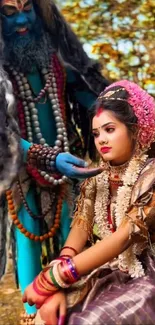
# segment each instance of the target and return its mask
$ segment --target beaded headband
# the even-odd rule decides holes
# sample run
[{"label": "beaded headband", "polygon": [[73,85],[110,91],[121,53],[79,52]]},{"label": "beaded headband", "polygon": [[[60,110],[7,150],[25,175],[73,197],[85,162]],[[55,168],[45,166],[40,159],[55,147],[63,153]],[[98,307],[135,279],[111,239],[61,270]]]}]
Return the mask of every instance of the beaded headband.
[{"label": "beaded headband", "polygon": [[[121,90],[125,90],[129,93],[129,98],[125,101],[129,103],[131,106],[138,120],[138,126],[139,130],[137,139],[142,149],[147,150],[150,146],[155,140],[155,99],[139,86],[133,82],[126,80],[120,80],[122,81],[115,82],[109,86],[100,94],[98,98],[104,98],[108,100],[123,100],[125,99],[110,97],[110,96],[117,92]],[[117,86],[122,87],[116,90],[110,89]],[[108,90],[109,90],[106,94],[104,92]]]},{"label": "beaded headband", "polygon": [[116,93],[122,90],[125,90],[125,88],[120,88],[120,89],[108,91],[105,95],[103,92],[99,95],[98,99],[102,99],[102,98],[106,100],[117,100],[126,101],[127,103],[127,100],[122,98],[116,97],[118,98],[113,97],[109,97]]}]

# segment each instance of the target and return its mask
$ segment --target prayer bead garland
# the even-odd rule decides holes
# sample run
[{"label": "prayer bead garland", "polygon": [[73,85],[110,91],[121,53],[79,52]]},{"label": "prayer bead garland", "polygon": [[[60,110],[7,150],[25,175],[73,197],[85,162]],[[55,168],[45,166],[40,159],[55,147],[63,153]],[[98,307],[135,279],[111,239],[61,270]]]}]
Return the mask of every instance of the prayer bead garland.
[{"label": "prayer bead garland", "polygon": [[27,230],[22,224],[18,218],[17,214],[16,213],[14,204],[13,199],[12,191],[10,190],[7,191],[6,194],[8,205],[9,212],[13,221],[13,222],[20,231],[22,233],[27,237],[32,240],[37,241],[43,241],[54,236],[56,232],[57,229],[59,228],[60,222],[61,213],[63,201],[65,194],[65,190],[63,186],[62,185],[60,192],[56,209],[56,213],[53,228],[52,226],[48,233],[40,236],[38,236],[28,231]]},{"label": "prayer bead garland", "polygon": [[[67,137],[67,132],[65,124],[66,120],[65,111],[65,102],[64,98],[65,84],[65,74],[64,69],[61,65],[56,55],[52,55],[51,62],[48,69],[45,68],[41,70],[41,72],[45,81],[45,86],[36,97],[34,97],[31,89],[27,79],[24,74],[15,70],[13,66],[9,66],[10,70],[15,79],[17,86],[17,95],[19,96],[20,100],[18,104],[18,108],[20,119],[20,124],[22,128],[22,134],[27,134],[28,141],[33,144],[33,131],[40,144],[49,148],[41,132],[38,116],[38,111],[36,107],[36,103],[40,101],[45,95],[47,95],[51,104],[56,125],[56,130],[57,134],[53,149],[55,152],[60,151],[69,152],[69,145]],[[44,179],[46,183],[53,183],[53,185],[61,184],[67,180],[67,177],[63,176],[58,180],[51,176],[48,171],[37,170],[43,180]],[[26,123],[26,130],[24,130],[24,123]],[[55,161],[55,156],[53,160],[53,166]],[[24,109],[22,113],[22,104]]]},{"label": "prayer bead garland", "polygon": [[17,188],[22,201],[25,208],[30,216],[34,219],[43,219],[51,210],[55,197],[55,193],[52,193],[50,189],[50,193],[51,201],[45,212],[40,214],[41,215],[35,215],[31,210],[28,205],[24,196],[24,195],[21,184],[20,185],[20,181],[17,181]]}]

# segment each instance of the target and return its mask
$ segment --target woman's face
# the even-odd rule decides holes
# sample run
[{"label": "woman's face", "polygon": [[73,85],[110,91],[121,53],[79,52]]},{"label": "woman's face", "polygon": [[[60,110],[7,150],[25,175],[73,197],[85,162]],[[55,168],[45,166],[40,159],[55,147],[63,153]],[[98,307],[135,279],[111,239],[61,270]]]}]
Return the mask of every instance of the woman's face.
[{"label": "woman's face", "polygon": [[113,113],[107,110],[103,110],[98,113],[94,117],[92,121],[92,131],[94,138],[95,145],[100,155],[104,161],[110,161],[113,165],[117,165],[122,164],[129,160],[131,157],[133,150],[134,143],[132,138],[126,126],[121,122],[117,119]]}]

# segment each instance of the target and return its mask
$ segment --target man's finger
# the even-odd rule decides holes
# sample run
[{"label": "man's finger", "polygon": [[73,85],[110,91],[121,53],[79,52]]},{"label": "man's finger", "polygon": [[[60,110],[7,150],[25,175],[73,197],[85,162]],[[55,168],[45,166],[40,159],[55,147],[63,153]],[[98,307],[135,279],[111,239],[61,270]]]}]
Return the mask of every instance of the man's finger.
[{"label": "man's finger", "polygon": [[56,158],[56,166],[60,167],[63,165],[61,164],[66,164],[75,165],[81,167],[86,167],[88,165],[87,162],[86,162],[82,159],[75,156],[69,153],[60,153]]},{"label": "man's finger", "polygon": [[72,164],[76,166],[82,167],[86,167],[87,166],[87,162],[86,162],[82,159],[70,154],[68,158],[67,160],[66,158],[66,162]]},{"label": "man's finger", "polygon": [[101,167],[93,168],[89,169],[91,168],[87,168],[75,167],[75,165],[73,169],[74,171],[74,176],[78,178],[81,177],[79,178],[84,178],[91,177],[95,176],[101,173],[102,171],[103,173],[103,168]]}]

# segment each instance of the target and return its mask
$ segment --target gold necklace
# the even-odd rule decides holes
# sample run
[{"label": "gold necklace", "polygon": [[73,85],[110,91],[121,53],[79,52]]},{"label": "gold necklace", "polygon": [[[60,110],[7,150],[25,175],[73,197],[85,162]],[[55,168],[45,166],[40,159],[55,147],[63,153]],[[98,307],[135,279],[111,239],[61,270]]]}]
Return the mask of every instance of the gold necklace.
[{"label": "gold necklace", "polygon": [[109,161],[108,163],[109,173],[109,179],[110,183],[116,183],[122,185],[122,181],[123,175],[124,175],[129,164],[129,161],[125,162],[125,163],[121,165],[115,166],[110,165]]}]

